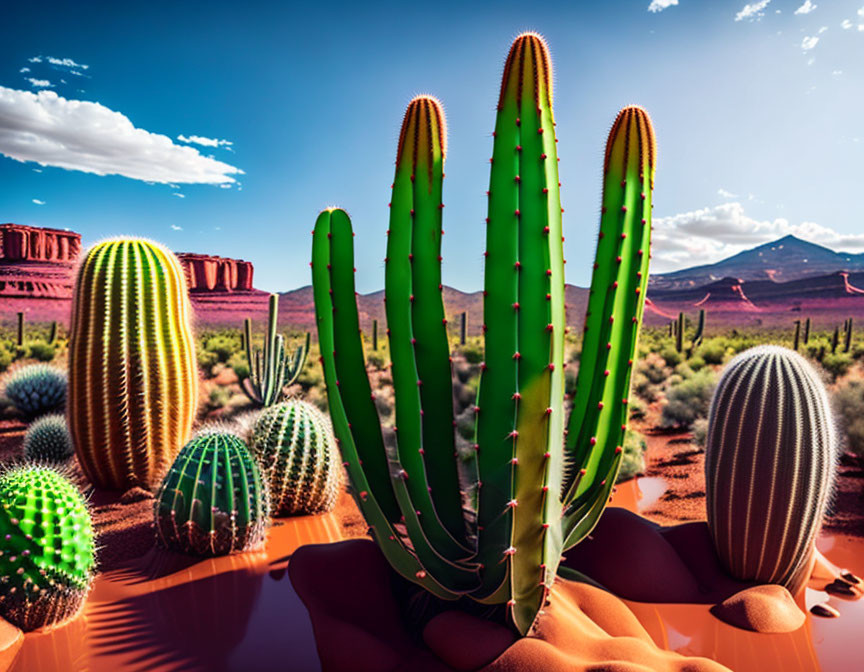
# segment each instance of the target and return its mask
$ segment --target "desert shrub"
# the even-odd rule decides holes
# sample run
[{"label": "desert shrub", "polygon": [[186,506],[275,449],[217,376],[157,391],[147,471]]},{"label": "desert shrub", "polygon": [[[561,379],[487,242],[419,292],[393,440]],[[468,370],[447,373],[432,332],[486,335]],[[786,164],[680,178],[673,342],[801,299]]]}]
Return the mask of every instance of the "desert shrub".
[{"label": "desert shrub", "polygon": [[846,448],[864,462],[864,381],[857,379],[842,382],[832,394],[832,404],[845,436],[845,442]]},{"label": "desert shrub", "polygon": [[208,404],[211,409],[217,409],[225,407],[231,398],[231,392],[229,388],[218,385],[211,389],[208,398]]},{"label": "desert shrub", "polygon": [[656,401],[659,396],[660,390],[659,386],[652,383],[644,373],[636,371],[632,379],[631,388],[633,395],[638,397],[649,403]]},{"label": "desert shrub", "polygon": [[716,383],[716,374],[711,370],[706,368],[672,385],[667,394],[667,403],[663,406],[660,422],[660,426],[664,428],[690,428],[696,419],[707,415],[711,399]]},{"label": "desert shrub", "polygon": [[700,370],[706,366],[706,362],[700,355],[695,355],[688,359],[687,364],[691,370],[695,372]]},{"label": "desert shrub", "polygon": [[644,472],[645,468],[644,454],[647,447],[645,438],[641,433],[631,430],[626,433],[623,448],[623,452],[621,464],[616,482],[620,483]]},{"label": "desert shrub", "polygon": [[659,353],[666,365],[673,368],[683,361],[683,355],[674,348],[672,347],[666,347]]},{"label": "desert shrub", "polygon": [[637,396],[632,396],[628,399],[629,417],[631,419],[642,419],[646,417],[647,411],[645,403]]},{"label": "desert shrub", "polygon": [[13,360],[13,354],[4,344],[0,344],[0,372],[5,371]]},{"label": "desert shrub", "polygon": [[42,340],[35,340],[28,343],[30,357],[42,362],[50,362],[55,356],[57,347]]},{"label": "desert shrub", "polygon": [[565,372],[565,381],[564,379],[565,394],[572,397],[575,393],[576,389],[577,373],[568,368]]},{"label": "desert shrub", "polygon": [[834,381],[847,373],[853,361],[851,356],[847,353],[838,352],[834,353],[829,353],[823,357],[821,364],[823,368],[829,373]]},{"label": "desert shrub", "polygon": [[198,350],[196,355],[199,367],[207,376],[211,375],[213,366],[219,362],[218,356],[216,353],[204,350]]},{"label": "desert shrub", "polygon": [[717,337],[704,342],[702,346],[698,349],[698,354],[704,362],[706,364],[719,365],[723,363],[726,355],[726,345],[724,339]]},{"label": "desert shrub", "polygon": [[479,339],[473,339],[460,348],[460,351],[466,361],[472,364],[478,364],[482,362],[484,357],[484,350],[482,344]]},{"label": "desert shrub", "polygon": [[371,366],[380,371],[384,369],[386,365],[386,361],[383,355],[376,351],[372,350],[367,354],[366,358],[366,362],[367,366]]},{"label": "desert shrub", "polygon": [[207,339],[205,343],[204,350],[216,355],[219,362],[226,362],[235,352],[239,352],[241,348],[241,343],[239,338],[233,337],[227,334],[218,334]]},{"label": "desert shrub", "polygon": [[670,374],[670,369],[665,365],[665,361],[659,356],[653,353],[651,353],[637,363],[636,372],[644,375],[651,384],[657,385],[666,381]]},{"label": "desert shrub", "polygon": [[241,381],[249,377],[250,369],[245,352],[239,351],[230,356],[226,364],[232,368],[237,376]]},{"label": "desert shrub", "polygon": [[692,432],[693,438],[692,442],[699,447],[704,449],[707,442],[707,437],[709,421],[707,417],[698,417],[692,424]]}]

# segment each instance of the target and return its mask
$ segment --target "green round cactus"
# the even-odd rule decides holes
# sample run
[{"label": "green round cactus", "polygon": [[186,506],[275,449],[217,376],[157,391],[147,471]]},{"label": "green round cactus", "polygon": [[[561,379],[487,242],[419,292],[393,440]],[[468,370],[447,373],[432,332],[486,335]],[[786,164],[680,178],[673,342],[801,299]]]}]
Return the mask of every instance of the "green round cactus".
[{"label": "green round cactus", "polygon": [[262,413],[255,426],[252,442],[252,449],[270,489],[274,515],[313,514],[329,511],[334,507],[339,490],[341,467],[338,451],[328,422],[314,406],[301,400],[291,400],[268,408]]},{"label": "green round cactus", "polygon": [[718,556],[730,574],[740,580],[779,584],[796,593],[805,582],[817,535],[832,489],[837,454],[836,439],[827,391],[812,367],[796,352],[777,346],[760,346],[743,352],[730,362],[719,381],[710,409],[705,462],[708,523]]},{"label": "green round cactus", "polygon": [[0,533],[3,539],[0,555],[0,613],[7,620],[26,631],[55,623],[74,615],[82,605],[89,589],[94,568],[94,533],[88,508],[78,489],[57,470],[42,466],[23,466],[7,470],[0,478]]},{"label": "green round cactus", "polygon": [[24,438],[24,454],[27,459],[32,461],[52,463],[63,463],[69,460],[75,452],[65,417],[59,414],[51,414],[43,417],[33,422],[29,427]]},{"label": "green round cactus", "polygon": [[63,406],[66,400],[67,378],[65,371],[43,364],[33,364],[21,368],[10,374],[5,386],[5,395],[13,404],[17,410],[26,416],[33,417],[53,411]]},{"label": "green round cactus", "polygon": [[214,429],[198,435],[182,448],[161,485],[154,504],[155,522],[158,540],[164,547],[195,555],[214,556],[256,549],[263,544],[268,524],[269,506],[267,492],[257,464],[242,440],[235,435]]}]

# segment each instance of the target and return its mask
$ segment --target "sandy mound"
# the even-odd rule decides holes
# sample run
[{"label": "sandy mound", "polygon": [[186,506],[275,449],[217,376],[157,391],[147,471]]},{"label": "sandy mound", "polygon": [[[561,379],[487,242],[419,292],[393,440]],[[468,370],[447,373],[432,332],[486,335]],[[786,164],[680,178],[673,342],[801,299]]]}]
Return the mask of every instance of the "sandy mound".
[{"label": "sandy mound", "polygon": [[788,590],[779,585],[762,585],[749,588],[739,592],[712,608],[712,613],[718,618],[734,626],[762,633],[787,633],[798,629],[806,622],[806,616],[798,607]]}]

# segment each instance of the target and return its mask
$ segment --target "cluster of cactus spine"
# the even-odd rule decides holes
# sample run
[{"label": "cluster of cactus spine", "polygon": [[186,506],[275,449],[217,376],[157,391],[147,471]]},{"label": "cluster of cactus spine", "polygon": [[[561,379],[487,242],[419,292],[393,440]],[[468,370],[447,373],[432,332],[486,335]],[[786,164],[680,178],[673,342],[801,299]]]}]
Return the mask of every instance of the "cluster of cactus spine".
[{"label": "cluster of cactus spine", "polygon": [[126,238],[101,242],[90,249],[79,270],[75,287],[69,354],[69,402],[67,416],[78,460],[87,477],[97,488],[126,489],[136,486],[153,489],[188,437],[197,409],[197,370],[185,276],[176,257],[163,246],[142,239]]},{"label": "cluster of cactus spine", "polygon": [[705,464],[708,523],[718,556],[730,574],[741,580],[784,585],[795,595],[806,580],[815,540],[832,490],[836,456],[836,440],[828,394],[813,368],[798,353],[776,346],[760,346],[743,352],[730,362],[719,381],[710,409]]},{"label": "cluster of cactus spine", "polygon": [[42,417],[31,424],[28,428],[24,438],[24,454],[27,459],[35,462],[58,463],[63,463],[69,460],[74,453],[74,449],[65,416],[61,414],[53,414]]},{"label": "cluster of cactus spine", "polygon": [[77,613],[83,603],[89,589],[94,569],[94,538],[91,518],[85,502],[77,488],[56,470],[41,466],[25,466],[11,469],[0,475],[0,536],[4,539],[0,553],[0,616],[26,631],[56,623]]},{"label": "cluster of cactus spine", "polygon": [[317,514],[331,510],[334,506],[338,495],[342,468],[337,446],[327,419],[313,405],[300,400],[290,400],[264,410],[256,423],[251,444],[252,453],[256,457],[264,479],[268,484],[273,515]]},{"label": "cluster of cactus spine", "polygon": [[[314,230],[312,272],[319,340],[334,428],[359,505],[380,548],[397,571],[444,600],[467,596],[486,604],[506,604],[509,620],[519,633],[527,633],[547,598],[563,550],[581,541],[597,523],[616,478],[627,419],[627,395],[647,283],[655,144],[649,116],[638,106],[622,109],[612,128],[605,153],[603,208],[574,407],[564,442],[564,261],[550,58],[545,40],[530,32],[515,39],[506,62],[498,106],[488,203],[484,307],[485,358],[476,408],[476,439],[472,450],[459,455],[455,441],[451,374],[440,270],[443,168],[446,138],[443,110],[435,99],[423,95],[410,102],[400,134],[385,261],[387,318],[396,402],[396,451],[386,451],[365,367],[354,288],[352,227],[346,212],[331,208],[321,213]],[[476,475],[467,487],[460,482],[460,473]]]},{"label": "cluster of cactus spine", "polygon": [[266,487],[262,480],[259,468],[244,442],[234,434],[214,430],[199,435],[183,447],[165,477],[155,499],[154,514],[158,540],[164,547],[193,555],[214,556],[256,549],[263,545],[269,520],[269,506]]},{"label": "cluster of cactus spine", "polygon": [[32,364],[20,368],[9,374],[5,384],[4,394],[12,403],[19,412],[28,417],[34,417],[61,409],[66,400],[67,394],[67,377],[65,372],[54,367],[44,364]]},{"label": "cluster of cactus spine", "polygon": [[284,336],[278,332],[277,326],[278,316],[278,295],[272,293],[269,300],[268,328],[263,345],[263,350],[252,347],[252,329],[251,320],[247,318],[244,323],[244,344],[249,366],[249,377],[242,381],[241,386],[250,400],[264,407],[268,407],[278,402],[284,388],[293,384],[298,378],[304,367],[310,346],[310,333],[306,334],[305,343],[297,348],[290,358],[286,352]]}]

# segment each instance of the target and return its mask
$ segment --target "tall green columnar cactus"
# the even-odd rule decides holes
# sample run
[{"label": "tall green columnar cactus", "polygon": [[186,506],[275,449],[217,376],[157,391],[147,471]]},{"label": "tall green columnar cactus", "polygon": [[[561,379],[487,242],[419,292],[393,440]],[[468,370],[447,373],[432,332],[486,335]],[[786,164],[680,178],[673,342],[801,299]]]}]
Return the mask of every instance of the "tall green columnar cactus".
[{"label": "tall green columnar cactus", "polygon": [[795,327],[793,341],[793,350],[798,351],[799,347],[800,338],[801,330],[801,320],[795,320]]},{"label": "tall green columnar cactus", "polygon": [[4,539],[0,556],[0,615],[23,630],[31,630],[63,620],[77,613],[86,598],[94,571],[94,537],[91,519],[86,504],[77,488],[55,469],[39,466],[25,466],[11,469],[0,475],[0,536]]},{"label": "tall green columnar cactus", "polygon": [[717,553],[729,573],[740,580],[781,584],[795,594],[806,580],[814,543],[831,492],[836,461],[836,438],[828,396],[818,375],[800,354],[777,346],[761,346],[743,352],[729,363],[719,382],[710,409],[705,462],[708,522]]},{"label": "tall green columnar cactus", "polygon": [[853,318],[849,317],[846,321],[844,325],[844,341],[843,352],[848,353],[851,348],[853,332]]},{"label": "tall green columnar cactus", "polygon": [[803,345],[807,345],[809,340],[811,324],[811,320],[808,316],[805,321],[804,331],[803,338]]},{"label": "tall green columnar cactus", "polygon": [[198,378],[185,277],[177,258],[163,246],[142,239],[117,239],[100,243],[91,248],[79,269],[75,289],[69,351],[69,398],[67,416],[78,459],[88,479],[97,487],[110,489],[155,488],[188,436],[196,413]]},{"label": "tall green columnar cactus", "polygon": [[700,309],[698,316],[698,320],[696,330],[692,342],[692,348],[698,347],[703,343],[706,323],[706,312],[704,309]]},{"label": "tall green columnar cactus", "polygon": [[255,549],[263,545],[268,524],[269,509],[266,487],[262,481],[258,465],[241,439],[232,434],[214,431],[199,435],[188,443],[180,452],[161,485],[154,504],[155,523],[158,541],[165,547],[195,555],[214,556]]},{"label": "tall green columnar cactus", "polygon": [[316,408],[307,402],[293,399],[264,410],[255,426],[250,450],[257,459],[264,479],[269,486],[273,515],[316,514],[331,510],[335,505],[338,494],[342,467],[337,447],[327,420]]},{"label": "tall green columnar cactus", "polygon": [[386,264],[386,304],[396,402],[396,450],[386,451],[365,367],[354,288],[352,227],[346,212],[333,208],[321,213],[314,229],[312,270],[318,330],[333,425],[359,505],[380,548],[399,573],[444,599],[466,595],[482,603],[507,605],[508,618],[518,632],[527,634],[549,593],[563,549],[588,534],[605,506],[620,460],[630,373],[647,280],[651,182],[654,164],[653,134],[646,114],[638,107],[620,112],[607,147],[603,210],[577,404],[564,448],[564,296],[563,245],[550,59],[545,41],[533,32],[517,37],[506,62],[498,105],[488,205],[484,306],[485,359],[476,407],[476,441],[466,449],[455,442],[451,374],[440,270],[442,188],[445,141],[444,113],[435,99],[423,95],[410,103],[403,121],[391,205]]},{"label": "tall green columnar cactus", "polygon": [[675,324],[676,350],[679,353],[683,352],[684,346],[684,329],[685,325],[683,312],[679,312],[677,320]]},{"label": "tall green columnar cactus", "polygon": [[277,331],[278,309],[278,295],[271,294],[269,304],[268,330],[263,345],[263,350],[252,347],[252,333],[251,320],[247,318],[244,324],[244,342],[249,368],[249,377],[242,381],[242,388],[250,400],[266,407],[278,402],[284,388],[294,383],[302,371],[307,358],[310,344],[310,333],[306,334],[305,343],[297,348],[290,358],[286,352],[284,336]]}]

